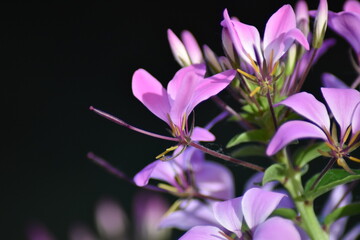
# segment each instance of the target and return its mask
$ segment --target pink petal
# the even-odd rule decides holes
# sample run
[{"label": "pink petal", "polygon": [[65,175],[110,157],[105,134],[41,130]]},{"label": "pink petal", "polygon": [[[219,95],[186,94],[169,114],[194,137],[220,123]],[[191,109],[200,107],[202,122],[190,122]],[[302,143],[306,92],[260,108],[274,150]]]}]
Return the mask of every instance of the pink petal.
[{"label": "pink petal", "polygon": [[192,65],[193,64],[203,63],[204,62],[202,53],[201,49],[198,44],[195,38],[192,33],[186,30],[184,30],[181,35],[182,40],[184,44],[188,54],[190,57]]},{"label": "pink petal", "polygon": [[359,103],[354,112],[352,120],[352,130],[353,134],[358,133],[356,132],[360,131],[360,103]]},{"label": "pink petal", "polygon": [[228,86],[234,78],[236,74],[236,70],[229,70],[222,72],[207,78],[203,81],[197,86],[190,104],[188,112],[191,108],[191,111],[201,102],[217,94]]},{"label": "pink petal", "polygon": [[289,4],[286,4],[278,10],[271,16],[266,25],[263,41],[264,47],[265,48],[272,42],[282,34],[287,32],[291,30],[292,29],[296,28],[296,21],[295,14],[292,8]]},{"label": "pink petal", "polygon": [[170,111],[170,106],[167,93],[158,80],[157,80],[144,69],[139,69],[133,74],[132,83],[132,90],[135,97],[140,101],[155,115],[164,121],[168,123],[167,115]]},{"label": "pink petal", "polygon": [[188,54],[186,49],[184,45],[179,38],[175,35],[171,29],[168,29],[167,32],[168,39],[170,46],[171,50],[176,61],[182,66],[187,66],[191,64],[191,61]]},{"label": "pink petal", "polygon": [[181,208],[178,210],[173,212],[168,215],[164,216],[160,223],[159,228],[176,228],[182,230],[187,230],[195,226],[200,226],[198,225],[204,226],[206,225],[217,226],[218,224],[213,214],[212,208],[207,204],[195,199],[192,199],[187,201],[183,201],[180,206]]},{"label": "pink petal", "polygon": [[194,141],[203,141],[210,142],[215,141],[216,137],[208,130],[200,127],[195,127],[192,133],[191,138]]},{"label": "pink petal", "polygon": [[243,215],[241,205],[242,201],[242,197],[238,197],[238,198],[231,199],[226,201],[214,203],[213,207],[214,215],[217,221],[225,228],[230,231],[234,233],[240,238],[242,234],[241,231],[242,221]]},{"label": "pink petal", "polygon": [[296,112],[301,115],[318,125],[320,128],[324,128],[329,130],[330,124],[328,113],[324,104],[319,101],[311,94],[304,92],[299,93],[295,94],[280,102],[279,104],[284,105],[291,108]]},{"label": "pink petal", "polygon": [[195,173],[195,178],[196,184],[199,190],[199,192],[205,195],[212,196],[217,198],[226,200],[234,197],[234,181],[233,176],[231,171],[223,165],[218,163],[209,161],[205,161],[203,164],[203,168]]},{"label": "pink petal", "polygon": [[264,222],[269,215],[274,211],[281,200],[286,195],[279,193],[269,191],[258,188],[253,188],[245,192],[243,196],[242,205],[242,211],[246,222],[250,229],[251,229]]},{"label": "pink petal", "polygon": [[293,223],[289,220],[278,217],[272,217],[257,227],[254,233],[253,238],[253,239],[258,240],[300,240],[301,238],[299,233]]},{"label": "pink petal", "polygon": [[354,0],[347,0],[344,5],[343,8],[344,11],[352,12],[355,13],[360,14],[360,3],[358,1]]},{"label": "pink petal", "polygon": [[155,161],[146,166],[146,167],[136,174],[134,178],[134,181],[136,185],[141,187],[147,185],[151,176],[152,173],[160,161],[161,160],[156,160],[158,161]]},{"label": "pink petal", "polygon": [[327,88],[349,88],[346,84],[334,75],[330,73],[323,73],[322,75],[322,79],[323,85]]},{"label": "pink petal", "polygon": [[330,28],[347,40],[354,49],[357,54],[359,54],[360,52],[360,28],[358,27],[360,23],[360,15],[355,13],[349,12],[342,12],[338,14],[329,14],[328,24]]},{"label": "pink petal", "polygon": [[360,92],[356,90],[352,89],[325,88],[321,88],[322,93],[327,103],[327,104],[335,118],[340,127],[341,131],[341,137],[343,137],[347,128],[348,128],[351,123],[354,111],[355,111],[355,107],[359,104],[360,100]]},{"label": "pink petal", "polygon": [[291,121],[287,122],[280,127],[271,140],[267,147],[266,154],[270,156],[275,154],[285,146],[293,141],[297,139],[308,138],[318,138],[322,139],[326,141],[327,138],[324,132],[320,128],[313,124],[308,122],[295,120],[296,121]]},{"label": "pink petal", "polygon": [[219,228],[211,226],[198,226],[194,227],[187,232],[181,237],[180,236],[179,240],[223,240],[228,240],[219,232],[222,232]]}]

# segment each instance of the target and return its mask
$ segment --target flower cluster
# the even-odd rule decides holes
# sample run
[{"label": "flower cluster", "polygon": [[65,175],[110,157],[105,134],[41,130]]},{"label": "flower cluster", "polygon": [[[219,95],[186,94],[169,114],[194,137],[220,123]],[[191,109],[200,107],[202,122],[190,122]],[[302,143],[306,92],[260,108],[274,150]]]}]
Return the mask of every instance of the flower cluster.
[{"label": "flower cluster", "polygon": [[[131,178],[91,152],[89,158],[110,172],[139,187],[171,195],[175,200],[158,225],[159,229],[177,229],[183,232],[179,239],[229,240],[292,239],[355,239],[360,233],[360,224],[355,225],[351,232],[345,233],[346,225],[351,216],[360,214],[360,203],[352,201],[351,192],[356,188],[360,178],[358,150],[360,143],[360,93],[358,88],[360,81],[360,2],[353,0],[346,1],[342,11],[337,13],[329,10],[327,0],[320,0],[317,9],[309,10],[305,0],[299,0],[294,8],[288,4],[281,7],[267,21],[263,37],[255,27],[242,22],[236,17],[230,15],[231,9],[224,9],[221,22],[223,54],[218,55],[206,45],[200,46],[192,33],[185,29],[179,38],[170,28],[167,32],[170,49],[180,67],[165,89],[159,81],[144,69],[135,70],[132,79],[132,91],[134,96],[152,113],[167,124],[170,136],[161,135],[134,126],[97,108],[89,107],[92,111],[120,125],[143,134],[171,142],[171,146],[156,156],[153,162],[146,166]],[[303,91],[304,83],[310,78],[309,72],[328,49],[336,46],[336,41],[326,35],[329,30],[346,40],[352,49],[350,58],[357,76],[352,84],[345,83],[329,72],[324,72],[320,91],[324,100],[319,100],[311,93]],[[208,148],[202,142],[214,142],[217,138],[211,131],[214,126],[225,119],[240,123],[226,147],[229,154]],[[197,106],[204,101],[212,101],[219,109],[219,115],[202,127],[196,125],[194,114]],[[256,172],[247,182],[236,182],[231,168],[238,165]],[[240,106],[235,110],[219,94],[229,94]],[[317,212],[316,204],[321,204],[320,196],[328,196],[323,212]],[[235,193],[239,186],[244,186],[244,192],[240,197]],[[260,164],[255,164],[252,160],[255,156],[265,160]],[[317,161],[321,171],[312,168]]]}]

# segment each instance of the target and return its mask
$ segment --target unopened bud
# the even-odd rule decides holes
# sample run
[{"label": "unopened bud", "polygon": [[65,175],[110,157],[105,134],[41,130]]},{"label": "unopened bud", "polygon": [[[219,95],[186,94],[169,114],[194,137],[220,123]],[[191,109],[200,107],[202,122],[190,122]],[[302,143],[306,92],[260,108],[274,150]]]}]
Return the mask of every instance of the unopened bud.
[{"label": "unopened bud", "polygon": [[312,41],[313,48],[318,48],[322,45],[325,34],[327,28],[328,14],[328,5],[327,0],[320,0],[314,24],[313,43]]}]

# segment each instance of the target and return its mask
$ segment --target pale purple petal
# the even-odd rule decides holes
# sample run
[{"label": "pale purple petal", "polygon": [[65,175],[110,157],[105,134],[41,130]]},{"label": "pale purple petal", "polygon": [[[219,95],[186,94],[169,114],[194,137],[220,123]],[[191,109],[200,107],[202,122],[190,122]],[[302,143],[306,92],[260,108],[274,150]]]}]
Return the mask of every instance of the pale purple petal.
[{"label": "pale purple petal", "polygon": [[355,225],[344,237],[343,240],[351,240],[358,239],[360,235],[360,224]]},{"label": "pale purple petal", "polygon": [[241,206],[242,202],[242,197],[238,197],[238,198],[231,199],[226,201],[214,203],[213,207],[214,215],[217,221],[225,228],[230,231],[234,233],[240,238],[242,234],[241,230],[243,215]]},{"label": "pale purple petal", "polygon": [[158,160],[151,163],[144,168],[134,176],[134,181],[136,185],[141,187],[147,185],[151,177],[152,173],[158,164],[159,164],[160,160]]},{"label": "pale purple petal", "polygon": [[189,107],[188,111],[192,111],[195,107],[197,105],[203,101],[217,94],[228,86],[234,78],[236,74],[236,70],[228,70],[226,71],[225,71],[209,77],[196,86],[196,90],[192,99]]},{"label": "pale purple petal", "polygon": [[219,232],[222,232],[219,228],[211,226],[197,226],[193,228],[192,228],[181,237],[180,236],[179,240],[222,240],[228,240]]},{"label": "pale purple petal", "polygon": [[175,35],[171,29],[168,29],[167,32],[168,39],[170,46],[171,50],[176,61],[182,66],[187,66],[191,64],[191,61],[188,54],[186,49],[184,45],[179,38]]},{"label": "pale purple petal", "polygon": [[346,84],[334,75],[330,73],[323,73],[322,75],[322,79],[323,85],[327,88],[350,88]]},{"label": "pale purple petal", "polygon": [[295,14],[292,8],[289,4],[287,4],[283,6],[272,15],[268,21],[265,29],[263,41],[264,47],[265,48],[272,42],[282,34],[287,32],[294,28],[296,28],[296,21]]},{"label": "pale purple petal", "polygon": [[200,201],[195,199],[190,199],[192,200],[183,201],[181,205],[180,204],[180,209],[165,216],[161,221],[159,225],[160,228],[176,228],[182,230],[187,230],[195,226],[203,226],[207,225],[216,226],[220,226],[214,217],[214,215],[211,206]]},{"label": "pale purple petal", "polygon": [[253,239],[256,240],[301,240],[300,234],[299,233],[293,223],[289,220],[278,217],[272,217],[257,227],[254,233],[253,234]]},{"label": "pale purple petal", "polygon": [[215,162],[207,161],[203,163],[203,168],[195,173],[195,181],[200,193],[206,195],[215,197],[221,199],[226,200],[234,197],[234,181],[233,176],[231,171],[223,165]]},{"label": "pale purple petal", "polygon": [[135,97],[140,101],[155,115],[164,121],[168,123],[167,115],[170,111],[170,106],[167,94],[165,90],[162,86],[160,82],[151,75],[144,69],[139,69],[133,74],[132,83],[132,90]]},{"label": "pale purple petal", "polygon": [[341,137],[343,137],[352,120],[352,117],[356,107],[360,101],[360,92],[356,90],[352,89],[325,88],[320,88],[327,104],[331,111],[340,127],[341,131]]},{"label": "pale purple petal", "polygon": [[330,28],[332,29],[348,41],[358,55],[360,52],[360,28],[358,27],[360,23],[360,15],[355,13],[349,12],[342,12],[337,14],[333,13],[330,13],[329,16],[328,23]]},{"label": "pale purple petal", "polygon": [[360,3],[356,0],[347,0],[344,5],[343,8],[344,11],[353,12],[359,14],[360,14]]},{"label": "pale purple petal", "polygon": [[246,192],[243,196],[242,205],[242,211],[246,222],[250,229],[255,227],[265,221],[269,216],[276,208],[281,200],[286,195],[279,193],[269,191],[258,188],[252,188]]},{"label": "pale purple petal", "polygon": [[192,33],[186,30],[184,30],[181,34],[181,38],[184,44],[188,54],[190,57],[192,65],[193,64],[203,63],[204,62],[202,53],[201,49],[198,44],[195,38]]},{"label": "pale purple petal", "polygon": [[358,133],[356,132],[360,131],[360,103],[359,103],[355,110],[353,114],[352,121],[352,130],[353,134]]},{"label": "pale purple petal", "polygon": [[192,140],[195,141],[203,141],[210,142],[215,141],[216,137],[208,130],[200,127],[195,127],[193,130],[191,137]]},{"label": "pale purple petal", "polygon": [[321,128],[325,128],[325,129],[329,130],[330,126],[330,121],[327,110],[324,104],[317,100],[313,95],[306,92],[300,92],[289,97],[279,103],[280,104],[289,107],[296,112],[316,124]]},{"label": "pale purple petal", "polygon": [[310,138],[318,138],[322,139],[326,141],[327,139],[326,135],[320,128],[313,124],[308,122],[295,120],[287,122],[280,127],[271,140],[266,150],[266,154],[270,156],[275,154],[285,146],[293,141],[297,139]]}]

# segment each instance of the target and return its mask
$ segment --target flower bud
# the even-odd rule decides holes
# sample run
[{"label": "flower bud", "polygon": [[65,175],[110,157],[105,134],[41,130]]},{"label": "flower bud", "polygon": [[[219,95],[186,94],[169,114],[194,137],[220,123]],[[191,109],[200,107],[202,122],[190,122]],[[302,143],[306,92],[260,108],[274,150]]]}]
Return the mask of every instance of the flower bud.
[{"label": "flower bud", "polygon": [[296,4],[295,9],[296,18],[297,26],[303,33],[307,38],[309,31],[310,28],[309,25],[309,12],[307,3],[303,0],[299,0]]},{"label": "flower bud", "polygon": [[184,45],[179,38],[175,35],[171,29],[168,29],[167,31],[168,39],[170,46],[171,50],[176,61],[183,67],[191,65],[191,61],[186,49]]},{"label": "flower bud", "polygon": [[204,53],[206,61],[207,61],[210,67],[214,72],[214,73],[218,73],[222,71],[221,67],[218,61],[218,59],[215,53],[206,45],[204,45],[203,48]]},{"label": "flower bud", "polygon": [[313,48],[319,48],[322,44],[325,34],[327,26],[328,16],[328,5],[327,0],[320,0],[319,6],[317,12],[314,24],[314,27],[313,40],[312,44]]}]

